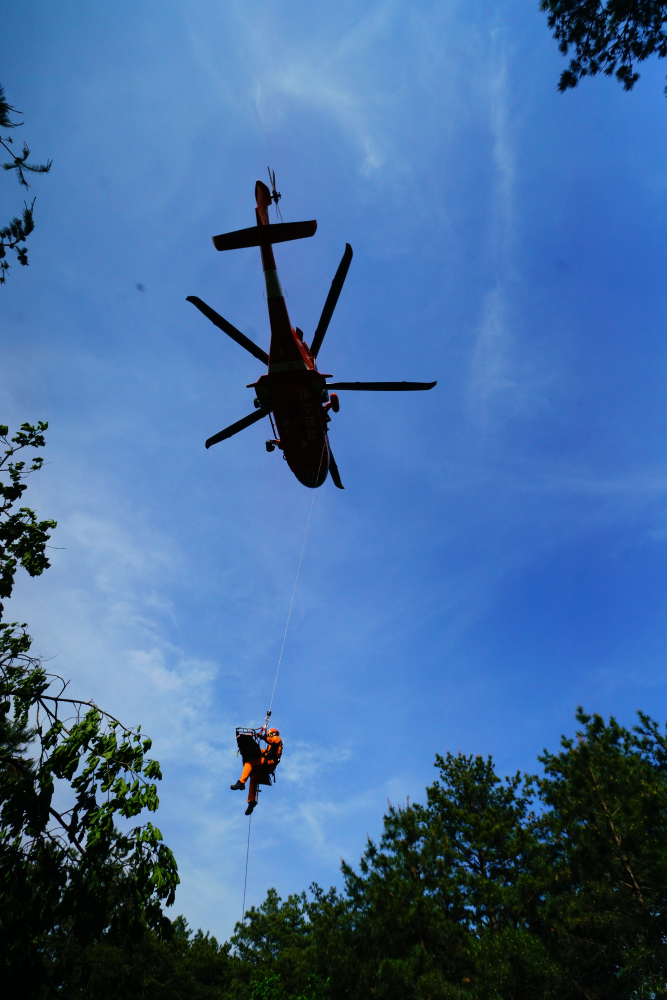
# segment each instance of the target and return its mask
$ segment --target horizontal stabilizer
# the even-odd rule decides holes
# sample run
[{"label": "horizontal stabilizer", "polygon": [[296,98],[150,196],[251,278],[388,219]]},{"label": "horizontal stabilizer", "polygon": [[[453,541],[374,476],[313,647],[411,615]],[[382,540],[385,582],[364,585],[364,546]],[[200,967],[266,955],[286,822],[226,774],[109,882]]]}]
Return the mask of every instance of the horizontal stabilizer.
[{"label": "horizontal stabilizer", "polygon": [[303,222],[281,223],[257,226],[212,237],[215,248],[219,251],[274,244],[313,236],[317,228],[317,222],[313,220]]},{"label": "horizontal stabilizer", "polygon": [[353,390],[376,391],[407,391],[428,390],[434,387],[438,383],[435,381],[430,383],[401,381],[402,382],[347,382],[327,383],[327,390]]},{"label": "horizontal stabilizer", "polygon": [[269,414],[270,410],[266,409],[257,409],[257,410],[209,438],[204,444],[207,449],[213,445],[227,439],[261,419]]}]

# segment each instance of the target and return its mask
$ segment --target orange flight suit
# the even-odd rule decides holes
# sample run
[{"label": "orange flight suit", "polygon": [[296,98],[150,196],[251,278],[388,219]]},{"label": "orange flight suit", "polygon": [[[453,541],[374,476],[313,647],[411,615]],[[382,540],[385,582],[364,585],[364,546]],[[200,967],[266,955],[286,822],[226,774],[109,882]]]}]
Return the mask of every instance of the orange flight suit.
[{"label": "orange flight suit", "polygon": [[269,734],[264,738],[269,745],[263,755],[244,764],[240,780],[244,784],[249,777],[249,786],[248,803],[256,801],[257,795],[257,778],[263,775],[267,776],[273,773],[279,762],[282,754],[283,744],[279,736]]}]

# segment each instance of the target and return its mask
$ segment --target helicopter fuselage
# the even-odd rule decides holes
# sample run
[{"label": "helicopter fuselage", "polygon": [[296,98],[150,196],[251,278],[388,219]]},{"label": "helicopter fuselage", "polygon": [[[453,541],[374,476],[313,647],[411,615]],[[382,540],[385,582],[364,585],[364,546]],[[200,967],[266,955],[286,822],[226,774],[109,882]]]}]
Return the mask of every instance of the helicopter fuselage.
[{"label": "helicopter fuselage", "polygon": [[[332,376],[317,372],[316,364],[306,344],[291,324],[277,270],[272,245],[264,244],[260,247],[264,273],[271,334],[268,371],[249,387],[254,388],[259,406],[271,412],[277,432],[277,438],[269,443],[281,449],[290,469],[301,483],[310,488],[319,487],[326,480],[329,468],[330,451],[327,432],[329,399],[325,378]],[[256,216],[258,225],[268,225],[268,208],[262,187],[258,183]]]},{"label": "helicopter fuselage", "polygon": [[352,247],[348,243],[332,282],[309,347],[300,330],[292,327],[276,266],[273,248],[275,244],[313,236],[318,228],[316,220],[270,224],[268,210],[273,200],[277,205],[280,195],[275,189],[275,176],[269,171],[273,192],[259,180],[256,184],[256,226],[212,237],[216,250],[223,251],[260,246],[271,332],[269,354],[198,297],[188,295],[188,300],[233,340],[268,367],[268,371],[248,387],[255,390],[255,410],[207,439],[206,448],[228,439],[267,416],[271,419],[276,437],[266,442],[268,452],[279,448],[296,478],[308,488],[321,487],[329,474],[337,489],[344,489],[328,438],[329,410],[339,411],[338,395],[330,390],[375,391],[408,391],[433,389],[437,382],[387,381],[326,383],[331,375],[318,372],[316,361],[353,257]]}]

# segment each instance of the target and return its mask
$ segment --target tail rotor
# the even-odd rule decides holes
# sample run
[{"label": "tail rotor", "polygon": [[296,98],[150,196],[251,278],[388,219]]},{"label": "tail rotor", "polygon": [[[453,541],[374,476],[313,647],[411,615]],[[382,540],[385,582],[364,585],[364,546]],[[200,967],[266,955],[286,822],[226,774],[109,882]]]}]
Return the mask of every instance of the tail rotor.
[{"label": "tail rotor", "polygon": [[281,212],[278,204],[282,196],[280,192],[277,192],[275,180],[275,171],[271,171],[270,167],[267,167],[271,189],[271,198],[275,205],[277,214],[281,222],[283,221]]}]

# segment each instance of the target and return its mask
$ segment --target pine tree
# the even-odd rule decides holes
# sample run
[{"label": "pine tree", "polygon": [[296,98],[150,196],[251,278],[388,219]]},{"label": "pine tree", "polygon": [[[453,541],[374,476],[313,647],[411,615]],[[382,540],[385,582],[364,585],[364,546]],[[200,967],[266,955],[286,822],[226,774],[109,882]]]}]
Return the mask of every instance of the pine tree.
[{"label": "pine tree", "polygon": [[567,69],[562,72],[558,87],[561,92],[575,87],[583,77],[603,73],[608,76],[614,75],[627,91],[631,90],[639,78],[636,65],[653,55],[663,59],[667,54],[667,3],[656,0],[609,0],[605,4],[595,0],[540,0],[540,10],[548,12],[548,25],[553,32],[561,52],[566,56],[572,47],[574,54]]},{"label": "pine tree", "polygon": [[[7,271],[11,268],[7,257],[7,250],[13,251],[19,263],[23,266],[28,266],[26,239],[34,229],[34,220],[33,211],[35,198],[29,205],[26,200],[20,216],[14,216],[7,225],[0,228],[0,284],[6,283]],[[13,143],[12,137],[7,135],[3,138],[0,133],[0,144],[12,157],[11,161],[2,164],[5,171],[15,171],[20,186],[29,189],[27,174],[44,174],[50,172],[52,161],[42,164],[29,163],[30,150],[25,141],[20,154],[16,154],[10,147]],[[10,130],[22,126],[22,122],[13,121],[11,116],[18,112],[7,102],[3,88],[0,84],[0,129]]]}]

